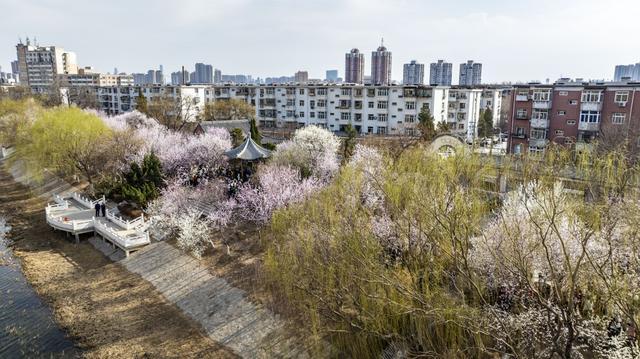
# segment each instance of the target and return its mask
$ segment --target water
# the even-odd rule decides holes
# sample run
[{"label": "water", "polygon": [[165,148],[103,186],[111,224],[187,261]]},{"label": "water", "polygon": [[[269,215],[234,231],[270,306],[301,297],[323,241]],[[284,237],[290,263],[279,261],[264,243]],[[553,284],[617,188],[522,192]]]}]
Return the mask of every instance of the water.
[{"label": "water", "polygon": [[52,313],[46,304],[41,301],[22,273],[20,265],[15,259],[2,239],[2,233],[3,222],[0,217],[0,358],[47,358],[52,357],[59,358],[76,357],[78,353],[71,341],[65,337],[65,333],[55,324]]}]

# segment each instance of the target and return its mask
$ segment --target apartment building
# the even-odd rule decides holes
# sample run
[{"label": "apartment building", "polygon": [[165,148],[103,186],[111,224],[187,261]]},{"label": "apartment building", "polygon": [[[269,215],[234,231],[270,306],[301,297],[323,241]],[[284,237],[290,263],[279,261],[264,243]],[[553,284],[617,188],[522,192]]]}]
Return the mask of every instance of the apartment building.
[{"label": "apartment building", "polygon": [[551,142],[572,147],[579,151],[588,148],[591,141],[597,138],[601,140],[616,141],[630,140],[638,143],[640,132],[640,82],[606,82],[592,83],[563,79],[551,85],[543,85],[536,83],[515,86],[511,106],[511,112],[507,120],[510,131],[508,150],[513,153],[532,152],[542,152]]},{"label": "apartment building", "polygon": [[84,67],[86,68],[79,69],[77,74],[65,74],[59,76],[60,86],[70,87],[79,86],[130,86],[134,84],[134,80],[132,75],[120,74],[105,74],[93,71],[92,67]]},{"label": "apartment building", "polygon": [[476,86],[481,84],[482,64],[478,63],[474,63],[474,61],[470,60],[466,63],[460,64],[459,77],[459,86]]},{"label": "apartment building", "polygon": [[375,85],[389,85],[391,82],[392,58],[392,54],[382,43],[376,50],[372,52],[371,57],[371,83]]},{"label": "apartment building", "polygon": [[68,74],[76,74],[78,70],[77,62],[75,53],[65,51],[63,48],[54,46],[39,46],[36,44],[32,45],[28,38],[26,44],[20,43],[16,45],[17,57],[17,64],[19,75],[20,85],[29,86],[35,92],[45,92],[57,79],[59,75]]},{"label": "apartment building", "polygon": [[450,63],[444,62],[444,60],[438,60],[437,63],[430,63],[430,74],[429,83],[430,85],[451,86],[452,82],[452,64]]},{"label": "apartment building", "polygon": [[350,52],[345,54],[345,82],[349,83],[362,84],[364,80],[364,54],[360,52],[357,48],[353,48]]},{"label": "apartment building", "polygon": [[[139,91],[152,102],[155,96],[169,95],[180,100],[185,112],[191,121],[199,120],[206,103],[231,99],[239,99],[255,106],[257,119],[261,127],[296,128],[314,124],[335,132],[342,131],[350,124],[361,134],[396,135],[415,134],[419,114],[422,108],[430,109],[435,122],[447,121],[454,134],[471,142],[477,133],[477,126],[482,106],[499,106],[494,99],[500,97],[500,89],[458,88],[408,85],[370,86],[355,84],[314,83],[310,84],[291,83],[270,85],[215,85],[163,86],[159,85],[99,87],[96,92],[103,111],[112,114],[122,113],[135,109],[135,101]],[[499,118],[500,110],[494,110],[495,116]]]},{"label": "apartment building", "polygon": [[403,84],[416,85],[422,85],[424,82],[424,64],[417,63],[417,60],[413,60],[409,63],[403,65]]}]

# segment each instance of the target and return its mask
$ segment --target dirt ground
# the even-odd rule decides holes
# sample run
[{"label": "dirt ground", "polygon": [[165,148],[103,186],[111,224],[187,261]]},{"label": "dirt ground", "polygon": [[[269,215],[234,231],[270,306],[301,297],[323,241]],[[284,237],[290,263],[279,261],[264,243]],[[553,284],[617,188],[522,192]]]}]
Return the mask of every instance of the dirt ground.
[{"label": "dirt ground", "polygon": [[53,231],[44,221],[43,200],[32,197],[28,189],[14,182],[9,174],[0,166],[0,214],[6,215],[13,228],[10,239],[14,241],[13,249],[16,256],[21,259],[25,275],[40,296],[52,307],[56,320],[81,350],[83,356],[90,358],[142,358],[169,357],[192,358],[220,358],[235,357],[232,353],[209,339],[195,323],[181,313],[179,309],[165,300],[149,283],[107,259],[84,240],[78,245],[62,233]]}]

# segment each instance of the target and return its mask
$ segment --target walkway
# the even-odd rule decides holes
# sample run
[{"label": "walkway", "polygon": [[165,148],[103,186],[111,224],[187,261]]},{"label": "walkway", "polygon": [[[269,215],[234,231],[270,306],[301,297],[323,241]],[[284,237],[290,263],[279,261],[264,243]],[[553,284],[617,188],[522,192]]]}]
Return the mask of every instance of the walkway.
[{"label": "walkway", "polygon": [[112,259],[117,261],[131,272],[136,273],[148,281],[171,302],[175,304],[191,318],[201,324],[211,339],[231,349],[242,357],[249,358],[270,358],[274,357],[289,358],[309,357],[296,343],[296,339],[287,334],[283,327],[283,322],[269,311],[254,304],[246,299],[245,292],[228,284],[225,279],[213,276],[199,261],[164,242],[156,242],[142,249],[133,257],[125,258],[94,238],[89,241]]}]

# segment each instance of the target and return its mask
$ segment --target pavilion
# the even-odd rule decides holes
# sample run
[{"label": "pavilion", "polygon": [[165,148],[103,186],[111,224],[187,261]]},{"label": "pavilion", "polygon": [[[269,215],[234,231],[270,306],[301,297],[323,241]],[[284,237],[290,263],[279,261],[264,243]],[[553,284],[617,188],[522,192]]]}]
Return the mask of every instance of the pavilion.
[{"label": "pavilion", "polygon": [[224,153],[226,156],[233,160],[254,161],[268,158],[271,154],[271,151],[264,148],[255,142],[249,134],[244,142],[240,145]]}]

